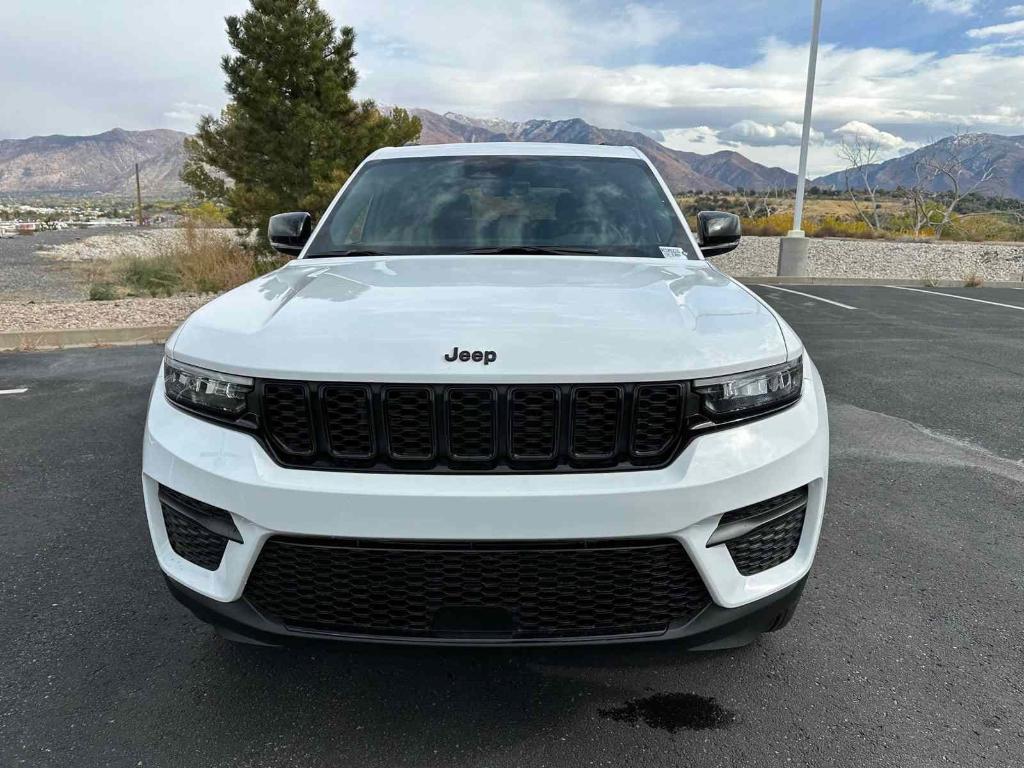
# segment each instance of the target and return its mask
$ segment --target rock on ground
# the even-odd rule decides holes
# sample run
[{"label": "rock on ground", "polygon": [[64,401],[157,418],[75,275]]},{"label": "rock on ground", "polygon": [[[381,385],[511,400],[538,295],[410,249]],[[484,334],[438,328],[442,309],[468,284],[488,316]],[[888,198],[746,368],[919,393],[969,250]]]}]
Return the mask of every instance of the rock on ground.
[{"label": "rock on ground", "polygon": [[53,302],[0,302],[0,332],[157,326],[179,324],[193,311],[212,299],[214,294],[201,295],[185,295],[166,298],[134,298],[109,301]]},{"label": "rock on ground", "polygon": [[[941,242],[943,243],[844,239],[821,239],[811,238],[809,242],[809,277],[905,279],[921,280],[938,279],[964,280],[973,276],[986,280],[1021,280],[1024,275],[1024,244]],[[713,263],[721,270],[739,277],[773,276],[777,273],[778,237],[744,237],[735,251],[713,259]]]}]

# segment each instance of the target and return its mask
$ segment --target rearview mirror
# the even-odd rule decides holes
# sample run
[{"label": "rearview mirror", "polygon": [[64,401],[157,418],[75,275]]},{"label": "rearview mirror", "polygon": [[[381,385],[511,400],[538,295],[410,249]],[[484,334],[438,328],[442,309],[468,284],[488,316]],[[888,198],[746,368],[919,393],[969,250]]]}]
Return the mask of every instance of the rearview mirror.
[{"label": "rearview mirror", "polygon": [[738,216],[731,213],[719,211],[703,211],[698,214],[698,237],[701,250],[705,258],[729,252],[738,246],[741,236],[741,222]]},{"label": "rearview mirror", "polygon": [[288,212],[271,216],[268,226],[268,236],[271,246],[278,252],[292,256],[298,255],[311,235],[313,226],[310,214],[305,212]]}]

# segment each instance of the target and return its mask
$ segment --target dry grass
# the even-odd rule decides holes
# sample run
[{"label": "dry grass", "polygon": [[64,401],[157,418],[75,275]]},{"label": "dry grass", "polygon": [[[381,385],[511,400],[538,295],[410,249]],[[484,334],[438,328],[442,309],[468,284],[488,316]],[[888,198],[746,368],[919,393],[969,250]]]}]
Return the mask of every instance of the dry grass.
[{"label": "dry grass", "polygon": [[[810,237],[839,237],[871,239],[879,236],[862,221],[829,216],[819,219],[805,218],[803,224],[805,234]],[[742,218],[743,233],[747,235],[776,236],[786,235],[792,225],[792,215],[787,213],[778,213],[771,216],[752,219]]]},{"label": "dry grass", "polygon": [[979,287],[983,285],[983,280],[976,272],[971,272],[964,277],[964,287],[971,288]]},{"label": "dry grass", "polygon": [[250,280],[280,265],[281,260],[261,254],[223,230],[205,227],[196,219],[189,219],[178,237],[156,240],[146,255],[130,255],[108,260],[98,260],[84,263],[82,267],[89,285],[89,298],[95,300],[106,300],[136,296],[170,296],[181,293],[202,294],[223,292]]}]

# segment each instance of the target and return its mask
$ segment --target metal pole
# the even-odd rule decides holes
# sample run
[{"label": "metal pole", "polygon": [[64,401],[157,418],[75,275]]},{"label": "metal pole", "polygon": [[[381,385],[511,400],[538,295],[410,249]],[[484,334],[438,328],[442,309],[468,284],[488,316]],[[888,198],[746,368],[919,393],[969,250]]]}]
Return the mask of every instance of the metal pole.
[{"label": "metal pole", "polygon": [[814,88],[821,18],[822,0],[814,0],[813,18],[806,87],[800,155],[793,223],[790,235],[801,236],[807,161],[808,156]]},{"label": "metal pole", "polygon": [[136,161],[135,166],[135,178],[137,198],[137,204],[138,226],[143,227],[143,214],[140,179],[139,170],[139,165]]}]

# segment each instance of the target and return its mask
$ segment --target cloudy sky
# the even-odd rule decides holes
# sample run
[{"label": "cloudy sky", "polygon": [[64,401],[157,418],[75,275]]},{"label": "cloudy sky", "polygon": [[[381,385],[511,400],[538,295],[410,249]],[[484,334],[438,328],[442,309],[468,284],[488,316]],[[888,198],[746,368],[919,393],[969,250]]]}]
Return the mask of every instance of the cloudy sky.
[{"label": "cloudy sky", "polygon": [[[719,0],[703,2],[624,2],[613,0],[378,0],[321,0],[339,23],[355,26],[359,42],[360,95],[385,103],[509,119],[582,117],[600,126],[644,130],[674,147],[703,152],[735,148],[757,161],[796,169],[810,18],[810,0]],[[246,0],[4,0],[0,5],[0,138],[58,133],[87,135],[114,127],[191,129],[199,113],[218,110],[224,104],[219,58],[226,50],[223,16],[245,10]],[[824,0],[824,15],[810,172],[821,173],[838,167],[834,147],[845,136],[870,135],[891,157],[958,128],[1024,135],[1024,4],[986,0]]]}]

